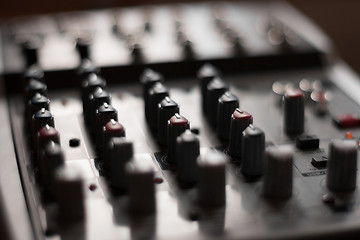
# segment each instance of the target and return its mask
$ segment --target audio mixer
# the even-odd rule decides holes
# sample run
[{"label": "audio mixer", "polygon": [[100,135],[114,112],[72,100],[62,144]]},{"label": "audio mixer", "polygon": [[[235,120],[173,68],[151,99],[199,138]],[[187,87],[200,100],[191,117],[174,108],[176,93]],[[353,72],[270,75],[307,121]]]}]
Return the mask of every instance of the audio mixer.
[{"label": "audio mixer", "polygon": [[78,239],[91,240],[132,239],[320,239],[357,238],[360,234],[360,216],[359,181],[357,169],[360,129],[360,84],[358,76],[336,56],[330,40],[310,21],[286,2],[243,2],[175,3],[25,17],[8,21],[1,26],[0,68],[2,75],[1,112],[0,225],[1,239]]}]

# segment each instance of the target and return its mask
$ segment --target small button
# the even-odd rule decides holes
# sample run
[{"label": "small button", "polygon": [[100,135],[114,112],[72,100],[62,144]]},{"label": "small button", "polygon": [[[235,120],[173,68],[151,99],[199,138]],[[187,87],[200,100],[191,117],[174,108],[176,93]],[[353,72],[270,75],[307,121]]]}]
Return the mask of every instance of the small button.
[{"label": "small button", "polygon": [[69,146],[72,147],[76,147],[80,146],[80,139],[76,138],[73,138],[69,140]]},{"label": "small button", "polygon": [[324,156],[320,156],[322,157],[312,157],[312,159],[311,163],[314,167],[319,168],[325,168],[327,166],[328,158]]},{"label": "small button", "polygon": [[304,150],[315,149],[319,148],[319,138],[315,137],[317,136],[304,135],[303,136],[299,136],[296,140],[296,147],[299,149]]}]

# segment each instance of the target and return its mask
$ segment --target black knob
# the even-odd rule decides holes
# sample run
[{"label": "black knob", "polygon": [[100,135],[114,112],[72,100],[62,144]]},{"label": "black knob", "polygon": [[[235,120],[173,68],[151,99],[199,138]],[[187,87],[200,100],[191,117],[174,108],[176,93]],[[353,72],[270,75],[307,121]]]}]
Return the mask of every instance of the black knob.
[{"label": "black knob", "polygon": [[263,175],[264,171],[264,166],[265,158],[264,160],[265,150],[265,136],[262,130],[261,130],[251,124],[243,131],[242,144],[241,172],[245,177],[259,177]]},{"label": "black knob", "polygon": [[158,108],[158,119],[157,136],[157,140],[160,145],[166,145],[167,141],[167,132],[168,120],[177,113],[180,113],[178,104],[167,96],[159,103]]},{"label": "black knob", "polygon": [[[88,117],[88,112],[90,108],[91,103],[90,95],[96,90],[98,91],[97,95],[102,90],[97,90],[97,88],[104,89],[106,86],[106,81],[98,75],[94,73],[91,73],[83,80],[82,85],[82,94],[83,112],[86,120]],[[108,92],[105,92],[101,94],[103,95]]]},{"label": "black knob", "polygon": [[293,189],[293,155],[292,151],[289,147],[283,146],[272,146],[266,150],[266,172],[264,177],[263,188],[263,192],[265,197],[274,199],[279,198],[287,198],[291,197]]},{"label": "black knob", "polygon": [[88,75],[93,73],[96,74],[100,74],[100,68],[95,65],[91,60],[87,59],[82,59],[80,65],[77,70],[76,72],[80,80],[81,80],[85,79]]},{"label": "black knob", "polygon": [[64,223],[69,222],[75,222],[84,220],[85,216],[85,210],[83,186],[84,185],[82,177],[79,170],[75,168],[60,167],[56,171],[55,182],[56,180],[56,188],[57,192],[56,197],[58,205],[59,220]]},{"label": "black knob", "polygon": [[[47,110],[49,110],[50,101],[47,97],[40,94],[41,93],[36,93],[27,104],[26,111],[26,119],[29,124],[29,122],[31,123],[32,116],[37,112],[43,108]],[[29,128],[31,126],[30,124]]]},{"label": "black knob", "polygon": [[236,109],[231,116],[229,141],[228,152],[229,155],[234,158],[239,159],[241,158],[242,140],[242,134],[243,132],[253,121],[252,115],[247,112],[244,111],[239,109]]},{"label": "black knob", "polygon": [[37,136],[37,156],[40,157],[42,152],[47,144],[52,141],[53,142],[59,144],[60,144],[60,138],[59,133],[55,128],[48,125],[46,125],[40,129]]},{"label": "black knob", "polygon": [[122,137],[114,137],[110,139],[107,145],[107,150],[105,154],[104,163],[104,168],[110,175],[111,184],[114,188],[122,190],[128,190],[128,180],[125,171],[125,167],[126,163],[133,159],[133,143],[129,141]]},{"label": "black knob", "polygon": [[329,146],[329,156],[327,166],[326,184],[329,189],[334,192],[349,192],[355,190],[356,186],[357,170],[357,145],[355,141],[351,140],[333,140]]},{"label": "black knob", "polygon": [[190,130],[186,130],[185,132],[180,135],[177,139],[176,153],[176,157],[177,169],[176,167],[177,174],[177,178],[180,182],[189,183],[195,183],[197,180],[197,159],[200,154],[200,146],[199,141],[195,134],[193,134]]},{"label": "black knob", "polygon": [[143,48],[140,43],[135,43],[131,45],[130,48],[131,53],[133,60],[134,63],[140,63],[144,61],[144,59]]},{"label": "black knob", "polygon": [[32,79],[31,79],[25,88],[25,106],[31,99],[35,94],[39,93],[42,95],[46,96],[48,95],[47,90],[47,85],[42,82],[38,80]]},{"label": "black knob", "polygon": [[206,108],[207,108],[206,112],[208,121],[212,126],[216,126],[217,122],[217,118],[218,102],[219,98],[226,92],[228,88],[226,83],[219,78],[217,77],[212,80],[207,86]]},{"label": "black knob", "polygon": [[130,211],[139,214],[148,214],[152,213],[156,211],[156,199],[154,183],[154,171],[153,167],[150,163],[142,161],[137,160],[129,162],[126,166],[126,172],[128,177],[129,185],[129,195]]},{"label": "black knob", "polygon": [[224,141],[228,141],[229,139],[230,130],[231,116],[235,109],[239,107],[239,101],[237,97],[233,94],[227,91],[220,97],[218,101],[217,128],[217,135],[220,139]]},{"label": "black knob", "polygon": [[211,206],[223,205],[226,200],[226,180],[225,167],[227,159],[225,155],[215,150],[211,150],[203,157],[199,157],[197,162],[198,166],[199,179],[198,180],[198,199],[201,204]]},{"label": "black knob", "polygon": [[125,135],[126,135],[124,126],[120,124],[120,123],[113,119],[112,119],[104,126],[103,131],[103,142],[101,148],[102,150],[103,148],[103,147],[107,145],[111,138],[116,137],[125,137]]},{"label": "black knob", "polygon": [[52,127],[54,127],[54,120],[53,116],[50,111],[49,111],[44,108],[41,109],[32,116],[32,130],[31,128],[32,144],[33,148],[36,152],[36,144],[38,132],[40,129],[46,125],[48,125]]},{"label": "black knob", "polygon": [[218,70],[213,66],[210,64],[206,64],[202,66],[197,73],[197,77],[200,81],[201,92],[202,100],[202,108],[205,113],[206,111],[206,105],[207,99],[206,101],[207,91],[207,86],[214,78],[219,76]]},{"label": "black knob", "polygon": [[53,141],[49,141],[44,147],[39,157],[39,161],[38,168],[39,172],[38,173],[40,183],[44,190],[45,195],[52,200],[54,198],[56,193],[55,191],[56,187],[55,180],[55,173],[57,169],[64,165],[64,155],[62,150],[59,144]]},{"label": "black knob", "polygon": [[297,89],[288,89],[285,94],[284,97],[284,121],[285,133],[290,136],[295,136],[300,134],[304,132],[304,95],[302,91]]},{"label": "black knob", "polygon": [[167,137],[167,161],[174,164],[176,163],[176,145],[177,137],[181,135],[186,130],[190,128],[190,124],[188,120],[184,117],[177,113],[175,115],[168,120]]},{"label": "black knob", "polygon": [[156,131],[158,123],[158,104],[167,96],[169,96],[168,90],[161,82],[154,84],[152,88],[149,89],[149,94],[148,101],[145,102],[145,112],[147,121],[149,125],[152,130]]},{"label": "black knob", "polygon": [[107,103],[105,102],[96,110],[95,125],[95,135],[96,145],[98,149],[98,150],[102,150],[103,144],[103,129],[106,124],[113,119],[113,120],[117,121],[118,119],[117,110],[113,107]]},{"label": "black knob", "polygon": [[84,113],[85,120],[89,127],[90,127],[90,131],[92,132],[92,127],[95,126],[96,122],[95,123],[96,115],[96,111],[99,107],[105,103],[110,104],[111,104],[111,98],[110,94],[106,91],[99,87],[98,87],[89,95],[89,99],[87,103],[85,103],[85,106],[88,105],[85,109],[86,110]]},{"label": "black knob", "polygon": [[77,38],[76,41],[76,47],[78,51],[79,55],[81,59],[90,59],[90,48],[92,40],[92,38],[90,34],[83,34],[83,35]]},{"label": "black knob", "polygon": [[23,84],[24,82],[23,86],[26,87],[26,86],[31,79],[34,79],[39,81],[44,82],[44,72],[42,68],[37,64],[34,64],[30,66],[25,70],[25,72],[23,76]]},{"label": "black knob", "polygon": [[148,94],[149,90],[155,83],[164,81],[163,76],[159,73],[151,69],[145,69],[141,76],[140,77],[140,81],[143,86],[143,97],[145,102],[147,99]]}]

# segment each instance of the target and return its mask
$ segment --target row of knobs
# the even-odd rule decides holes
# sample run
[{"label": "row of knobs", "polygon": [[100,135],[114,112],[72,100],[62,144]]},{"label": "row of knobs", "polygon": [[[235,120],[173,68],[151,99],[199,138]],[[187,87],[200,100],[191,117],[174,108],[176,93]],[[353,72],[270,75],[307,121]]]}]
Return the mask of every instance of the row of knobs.
[{"label": "row of knobs", "polygon": [[24,119],[25,127],[28,131],[30,143],[32,151],[33,166],[37,171],[37,178],[42,190],[45,202],[56,202],[58,207],[58,216],[61,221],[69,221],[83,219],[85,212],[83,201],[83,181],[79,173],[74,169],[70,169],[65,167],[64,153],[60,145],[60,134],[55,128],[54,117],[50,111],[50,102],[47,91],[47,86],[44,82],[44,74],[39,65],[35,64],[27,68],[23,77],[24,85],[25,115]]}]

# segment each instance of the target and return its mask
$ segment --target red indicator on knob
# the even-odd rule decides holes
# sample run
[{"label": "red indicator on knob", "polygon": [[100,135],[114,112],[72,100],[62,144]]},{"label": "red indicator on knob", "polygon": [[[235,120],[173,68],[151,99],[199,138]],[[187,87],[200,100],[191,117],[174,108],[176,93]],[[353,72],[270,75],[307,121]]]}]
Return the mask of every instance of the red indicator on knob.
[{"label": "red indicator on knob", "polygon": [[340,128],[351,128],[360,126],[360,120],[359,116],[354,115],[350,114],[344,114],[346,115],[341,115],[334,118],[333,119],[334,123]]}]

